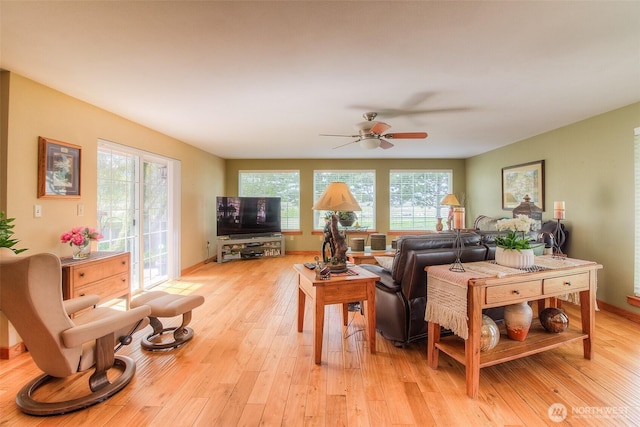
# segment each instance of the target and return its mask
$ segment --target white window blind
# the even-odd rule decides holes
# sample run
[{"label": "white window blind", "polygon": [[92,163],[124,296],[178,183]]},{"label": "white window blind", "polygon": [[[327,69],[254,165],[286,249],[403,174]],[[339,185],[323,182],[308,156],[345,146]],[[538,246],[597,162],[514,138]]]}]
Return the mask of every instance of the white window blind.
[{"label": "white window blind", "polygon": [[281,197],[281,227],[283,231],[300,230],[300,175],[299,171],[267,171],[245,170],[239,172],[239,196],[254,197]]},{"label": "white window blind", "polygon": [[634,285],[634,292],[636,296],[640,296],[640,127],[634,129],[634,161],[635,169],[634,167],[635,193],[635,246]]},{"label": "white window blind", "polygon": [[434,230],[438,217],[446,217],[449,207],[440,205],[440,201],[452,190],[452,170],[390,170],[390,222],[389,226],[391,230]]},{"label": "white window blind", "polygon": [[[356,212],[359,226],[375,229],[375,184],[376,176],[374,170],[339,170],[335,171],[323,170],[314,171],[314,201],[318,200],[330,182],[345,182],[358,203],[363,210],[360,212]],[[319,230],[325,227],[324,216],[326,212],[318,211],[314,211],[314,229]]]}]

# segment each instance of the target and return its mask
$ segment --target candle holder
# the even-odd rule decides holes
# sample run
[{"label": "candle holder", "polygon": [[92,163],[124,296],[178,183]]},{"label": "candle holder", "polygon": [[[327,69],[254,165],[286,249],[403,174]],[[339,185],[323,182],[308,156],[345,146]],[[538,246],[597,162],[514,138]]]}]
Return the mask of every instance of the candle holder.
[{"label": "candle holder", "polygon": [[459,272],[465,272],[465,270],[460,259],[462,250],[464,246],[462,239],[460,235],[461,229],[454,229],[456,235],[454,241],[453,248],[455,252],[456,258],[454,262],[449,269],[450,271]]},{"label": "candle holder", "polygon": [[564,243],[566,239],[565,233],[561,225],[561,218],[556,218],[557,222],[556,227],[553,234],[553,258],[563,258],[567,256],[562,252],[561,248]]}]

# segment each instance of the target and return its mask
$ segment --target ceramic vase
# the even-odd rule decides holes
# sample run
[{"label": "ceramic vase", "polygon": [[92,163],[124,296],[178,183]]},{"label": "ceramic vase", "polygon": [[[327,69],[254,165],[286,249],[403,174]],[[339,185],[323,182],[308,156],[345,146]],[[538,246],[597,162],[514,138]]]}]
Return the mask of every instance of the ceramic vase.
[{"label": "ceramic vase", "polygon": [[436,231],[442,231],[443,229],[443,227],[442,218],[437,218]]},{"label": "ceramic vase", "polygon": [[75,245],[71,245],[72,249],[72,258],[75,259],[79,260],[89,258],[89,257],[91,253],[91,244],[85,244],[87,245],[79,246]]},{"label": "ceramic vase", "polygon": [[505,249],[500,247],[496,247],[495,258],[496,263],[503,266],[519,269],[524,269],[532,267],[534,264],[534,251],[531,249],[514,250],[516,249]]},{"label": "ceramic vase", "polygon": [[532,310],[527,302],[519,303],[505,306],[504,311],[504,322],[507,330],[507,334],[510,339],[520,341],[524,341],[529,331],[532,320]]},{"label": "ceramic vase", "polygon": [[498,343],[500,339],[500,333],[499,329],[497,325],[492,318],[486,315],[482,315],[482,321],[480,343],[480,350],[484,352],[493,349]]}]

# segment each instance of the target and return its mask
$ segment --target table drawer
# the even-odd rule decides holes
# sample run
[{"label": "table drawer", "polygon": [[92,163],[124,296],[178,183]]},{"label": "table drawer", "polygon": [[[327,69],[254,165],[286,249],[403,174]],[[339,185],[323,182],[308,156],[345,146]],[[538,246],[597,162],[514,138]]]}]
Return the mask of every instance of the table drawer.
[{"label": "table drawer", "polygon": [[367,283],[359,283],[349,282],[345,284],[337,284],[325,285],[323,292],[324,292],[324,303],[327,305],[331,304],[358,301],[367,299]]},{"label": "table drawer", "polygon": [[96,295],[100,296],[100,303],[104,302],[112,298],[122,296],[129,292],[129,276],[127,272],[119,275],[115,276],[83,286],[75,288],[73,297],[76,297],[86,295]]},{"label": "table drawer", "polygon": [[72,273],[74,286],[79,287],[112,275],[120,274],[128,272],[129,269],[127,253],[107,260],[90,263],[86,265],[79,265],[74,267]]},{"label": "table drawer", "polygon": [[542,280],[535,280],[533,281],[528,281],[502,285],[492,286],[486,287],[486,304],[493,304],[508,303],[526,298],[538,296],[542,295]]},{"label": "table drawer", "polygon": [[585,290],[589,288],[589,273],[583,273],[558,277],[543,280],[543,289],[545,295],[558,293],[559,292],[564,292],[568,293],[572,292]]}]

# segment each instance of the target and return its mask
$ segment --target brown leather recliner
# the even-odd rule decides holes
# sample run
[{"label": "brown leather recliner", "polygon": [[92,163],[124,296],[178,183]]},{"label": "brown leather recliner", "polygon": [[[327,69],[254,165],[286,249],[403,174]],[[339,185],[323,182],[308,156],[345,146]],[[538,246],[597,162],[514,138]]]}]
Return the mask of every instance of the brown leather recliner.
[{"label": "brown leather recliner", "polygon": [[[453,248],[455,233],[436,233],[415,236],[400,236],[397,241],[397,248],[391,271],[376,265],[362,265],[362,267],[380,276],[380,280],[376,282],[376,328],[384,338],[393,341],[396,346],[427,338],[427,323],[425,319],[427,279],[425,267],[433,265],[451,264],[456,260],[456,254]],[[481,244],[480,236],[475,233],[460,233],[464,247],[461,252],[461,262],[483,261],[487,258],[488,248]]]}]

